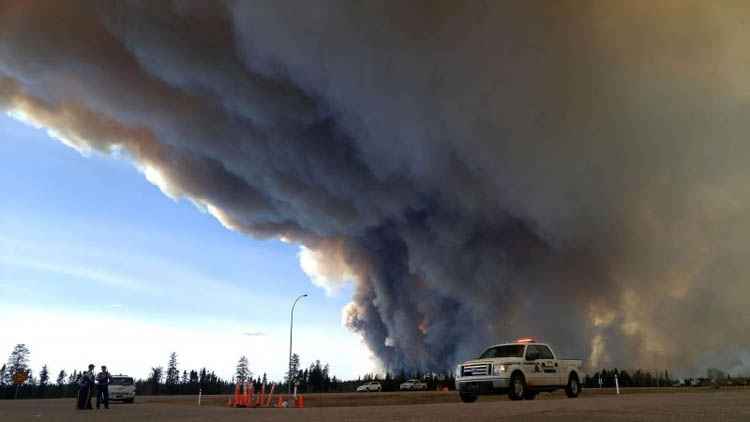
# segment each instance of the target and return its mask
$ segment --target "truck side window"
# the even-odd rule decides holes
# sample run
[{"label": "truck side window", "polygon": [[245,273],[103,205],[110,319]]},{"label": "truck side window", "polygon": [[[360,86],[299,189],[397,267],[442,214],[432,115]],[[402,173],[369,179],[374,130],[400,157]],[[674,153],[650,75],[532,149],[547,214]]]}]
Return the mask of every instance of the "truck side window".
[{"label": "truck side window", "polygon": [[539,355],[539,359],[543,359],[550,360],[554,359],[554,357],[549,347],[541,345],[537,345]]},{"label": "truck side window", "polygon": [[528,345],[526,349],[526,360],[530,360],[528,361],[539,359],[540,357],[539,351],[536,345]]}]

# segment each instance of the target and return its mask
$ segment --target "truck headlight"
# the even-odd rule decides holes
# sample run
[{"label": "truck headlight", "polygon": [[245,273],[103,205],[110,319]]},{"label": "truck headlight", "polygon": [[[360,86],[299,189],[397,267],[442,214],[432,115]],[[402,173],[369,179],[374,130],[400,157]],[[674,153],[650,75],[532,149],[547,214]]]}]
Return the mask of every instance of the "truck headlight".
[{"label": "truck headlight", "polygon": [[506,372],[507,369],[506,366],[501,364],[502,365],[493,365],[493,374],[496,375],[501,375]]},{"label": "truck headlight", "polygon": [[462,375],[461,372],[461,365],[457,365],[455,369],[455,375],[456,377],[460,377]]}]

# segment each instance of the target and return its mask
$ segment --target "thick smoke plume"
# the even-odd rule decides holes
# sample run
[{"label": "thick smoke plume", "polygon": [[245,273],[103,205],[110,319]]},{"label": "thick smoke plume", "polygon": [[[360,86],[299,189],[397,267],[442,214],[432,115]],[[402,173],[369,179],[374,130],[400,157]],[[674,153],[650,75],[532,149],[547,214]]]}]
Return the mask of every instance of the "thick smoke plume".
[{"label": "thick smoke plume", "polygon": [[513,2],[399,1],[105,2],[0,1],[0,107],[13,116],[44,128],[74,149],[129,156],[168,196],[190,199],[232,229],[260,238],[278,238],[304,245],[301,257],[306,271],[329,289],[351,278],[357,289],[344,317],[388,369],[442,370],[480,351],[484,345],[530,334],[555,343],[564,354],[589,355],[592,364],[698,371],[707,364],[739,372],[750,365],[750,209],[750,47],[750,8],[744,1]]}]

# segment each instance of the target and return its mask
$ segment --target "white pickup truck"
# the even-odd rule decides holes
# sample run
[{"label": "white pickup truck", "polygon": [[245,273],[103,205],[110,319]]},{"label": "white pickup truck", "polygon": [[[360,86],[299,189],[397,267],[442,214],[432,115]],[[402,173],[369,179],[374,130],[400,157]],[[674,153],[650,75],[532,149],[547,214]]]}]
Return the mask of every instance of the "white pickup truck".
[{"label": "white pickup truck", "polygon": [[121,400],[126,403],[133,403],[135,399],[135,384],[133,378],[125,375],[113,375],[108,388],[109,394],[109,399],[113,401],[117,400]]},{"label": "white pickup truck", "polygon": [[455,385],[462,401],[468,403],[476,401],[479,395],[507,393],[511,400],[533,400],[539,392],[546,392],[564,388],[568,397],[572,398],[577,397],[581,390],[580,380],[584,377],[582,370],[582,360],[558,359],[548,344],[537,342],[529,338],[523,338],[511,343],[495,345],[485,350],[480,357],[457,366]]}]

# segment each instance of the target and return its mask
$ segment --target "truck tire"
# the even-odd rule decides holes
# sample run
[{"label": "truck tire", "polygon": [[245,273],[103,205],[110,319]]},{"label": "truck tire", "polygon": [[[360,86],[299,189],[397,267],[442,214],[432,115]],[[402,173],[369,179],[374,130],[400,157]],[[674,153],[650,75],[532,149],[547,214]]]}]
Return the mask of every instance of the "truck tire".
[{"label": "truck tire", "polygon": [[465,393],[459,393],[460,398],[462,402],[467,403],[472,403],[476,401],[478,397],[477,396],[477,395]]},{"label": "truck tire", "polygon": [[565,391],[568,398],[575,398],[579,396],[580,390],[580,383],[576,374],[574,373],[570,375]]},{"label": "truck tire", "polygon": [[512,400],[523,400],[527,393],[527,386],[523,374],[519,372],[514,372],[511,377],[508,393],[508,397]]}]

